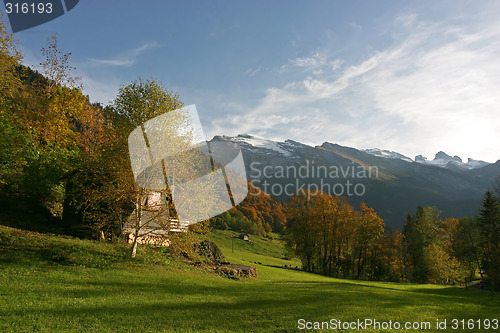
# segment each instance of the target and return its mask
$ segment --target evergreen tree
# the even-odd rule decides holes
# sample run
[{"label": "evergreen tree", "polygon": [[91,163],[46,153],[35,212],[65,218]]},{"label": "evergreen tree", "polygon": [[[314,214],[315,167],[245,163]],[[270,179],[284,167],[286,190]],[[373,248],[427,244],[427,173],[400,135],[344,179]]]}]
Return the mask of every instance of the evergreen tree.
[{"label": "evergreen tree", "polygon": [[493,288],[500,288],[500,201],[491,191],[487,191],[482,201],[482,208],[480,209],[479,228],[482,239],[482,261],[483,267],[487,275],[488,280],[491,284]]}]

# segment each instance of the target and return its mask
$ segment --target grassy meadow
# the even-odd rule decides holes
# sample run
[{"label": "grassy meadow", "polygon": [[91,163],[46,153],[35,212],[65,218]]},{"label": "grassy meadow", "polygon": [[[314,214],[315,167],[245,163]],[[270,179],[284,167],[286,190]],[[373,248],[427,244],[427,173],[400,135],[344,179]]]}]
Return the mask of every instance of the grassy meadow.
[{"label": "grassy meadow", "polygon": [[[216,275],[212,272],[190,266],[163,252],[141,247],[135,260],[128,258],[128,248],[124,246],[81,240],[68,237],[41,234],[0,226],[0,332],[281,332],[298,331],[298,319],[304,319],[309,322],[328,321],[333,318],[346,321],[369,318],[379,321],[419,322],[426,321],[431,322],[433,330],[406,330],[407,332],[486,331],[477,329],[452,330],[450,320],[455,319],[487,319],[500,318],[500,295],[480,291],[451,287],[342,280],[281,268],[283,265],[300,267],[298,260],[284,260],[284,248],[277,238],[273,239],[251,236],[251,243],[233,237],[238,235],[230,231],[213,231],[210,238],[217,243],[230,262],[256,266],[258,278],[233,280]],[[448,319],[448,330],[436,330],[435,325],[437,319]],[[388,330],[366,329],[361,332],[383,332]],[[348,333],[354,330],[328,330]]]}]

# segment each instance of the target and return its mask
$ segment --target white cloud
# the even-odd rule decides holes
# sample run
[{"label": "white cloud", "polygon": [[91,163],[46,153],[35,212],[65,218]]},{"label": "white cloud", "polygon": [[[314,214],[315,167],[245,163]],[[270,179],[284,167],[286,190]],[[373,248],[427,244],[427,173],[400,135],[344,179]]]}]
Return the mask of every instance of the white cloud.
[{"label": "white cloud", "polygon": [[256,75],[262,68],[263,67],[259,66],[258,67],[254,69],[252,68],[246,69],[248,70],[244,72],[244,74],[245,76],[252,77]]},{"label": "white cloud", "polygon": [[[500,88],[500,25],[489,25],[485,31],[468,33],[463,30],[450,27],[434,26],[430,29],[415,33],[408,37],[419,40],[419,44],[405,43],[383,53],[382,62],[375,70],[363,77],[362,88],[373,97],[374,106],[379,112],[401,120],[398,124],[410,124],[411,131],[396,134],[403,140],[398,144],[403,149],[414,152],[423,149],[425,154],[432,155],[431,150],[444,149],[453,154],[467,155],[462,157],[478,157],[494,161],[500,157],[500,145],[496,138],[500,132],[500,121],[497,115],[500,102],[498,92]],[[443,37],[442,31],[447,31]],[[491,151],[496,151],[496,157]]]},{"label": "white cloud", "polygon": [[407,28],[416,25],[417,21],[417,15],[414,13],[410,13],[408,14],[404,14],[398,15],[395,19],[395,21],[397,25],[407,27]]},{"label": "white cloud", "polygon": [[360,25],[354,22],[350,22],[352,23],[349,23],[349,27],[353,28],[356,31],[360,33],[363,32],[363,27]]},{"label": "white cloud", "polygon": [[[288,71],[307,69],[302,78],[289,83],[280,88],[274,87],[267,90],[265,97],[243,115],[233,116],[214,122],[218,130],[231,132],[272,133],[274,137],[295,139],[300,141],[319,143],[328,140],[361,148],[375,146],[399,151],[410,156],[421,154],[431,157],[440,149],[465,158],[470,157],[483,159],[493,162],[500,158],[500,118],[498,114],[500,101],[500,23],[483,21],[481,25],[458,25],[422,21],[414,14],[396,17],[394,24],[394,42],[390,47],[376,51],[363,61],[338,71],[343,64],[341,60],[333,60],[327,54],[316,51],[311,56],[291,59],[285,67]],[[323,70],[321,78],[312,78],[311,73]]]},{"label": "white cloud", "polygon": [[327,53],[322,51],[317,50],[309,56],[305,57],[300,57],[289,59],[287,64],[283,65],[280,69],[281,73],[288,71],[298,68],[316,75],[322,75],[322,74],[337,70],[340,68],[344,61],[340,59],[331,59]]},{"label": "white cloud", "polygon": [[293,59],[290,59],[289,62],[292,66],[301,67],[310,67],[315,68],[320,66],[324,63],[324,59],[322,55],[317,51],[315,53],[308,57],[301,57]]},{"label": "white cloud", "polygon": [[333,70],[339,70],[343,63],[343,60],[339,59],[337,59],[331,62],[330,63],[331,66]]},{"label": "white cloud", "polygon": [[161,45],[156,42],[150,42],[152,43],[147,43],[139,47],[129,50],[123,52],[112,59],[99,59],[91,58],[90,60],[97,63],[115,66],[120,66],[129,67],[135,64],[137,57],[142,53],[148,50],[156,48]]},{"label": "white cloud", "polygon": [[85,74],[81,75],[83,83],[83,93],[89,96],[91,102],[99,102],[104,105],[109,104],[117,95],[120,84],[118,79],[109,78],[109,77],[103,80],[101,79],[95,79]]},{"label": "white cloud", "polygon": [[320,51],[317,50],[307,57],[300,57],[288,60],[288,64],[281,67],[282,71],[294,68],[302,68],[310,71],[318,75],[322,74],[326,71],[337,70],[341,67],[344,62],[342,59],[334,59],[332,60],[326,52]]}]

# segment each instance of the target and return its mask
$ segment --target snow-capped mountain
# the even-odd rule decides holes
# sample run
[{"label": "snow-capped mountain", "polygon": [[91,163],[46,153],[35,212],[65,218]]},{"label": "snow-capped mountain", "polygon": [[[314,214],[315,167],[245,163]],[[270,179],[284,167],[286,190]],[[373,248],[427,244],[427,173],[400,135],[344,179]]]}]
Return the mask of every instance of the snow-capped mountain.
[{"label": "snow-capped mountain", "polygon": [[[453,157],[443,152],[438,152],[433,160],[428,160],[422,156],[417,156],[415,160],[396,152],[376,148],[372,149],[360,150],[326,142],[318,146],[312,146],[289,140],[280,142],[249,134],[242,134],[234,137],[224,136],[215,136],[210,142],[224,141],[239,147],[242,151],[248,180],[276,198],[285,201],[296,191],[306,186],[312,186],[331,194],[345,196],[355,206],[362,202],[375,209],[388,225],[395,227],[401,227],[408,212],[414,211],[419,204],[435,206],[442,210],[445,217],[476,216],[484,193],[495,183],[495,177],[500,174],[500,162],[490,163],[470,159],[465,163],[457,156]],[[347,193],[349,183],[363,192],[359,195],[351,195]],[[368,169],[376,170],[376,174],[369,177],[362,177]],[[339,193],[342,188],[347,191]]]},{"label": "snow-capped mountain", "polygon": [[440,150],[435,156],[434,160],[428,160],[421,155],[416,156],[415,159],[416,162],[424,164],[450,168],[457,167],[464,169],[470,170],[480,168],[490,164],[484,161],[476,160],[469,158],[467,162],[463,162],[461,158],[456,155],[452,157]]},{"label": "snow-capped mountain", "polygon": [[451,156],[442,151],[438,152],[433,160],[429,160],[421,155],[417,155],[414,160],[404,155],[397,152],[387,150],[383,150],[378,148],[373,148],[361,150],[371,155],[385,158],[402,160],[408,162],[415,162],[423,164],[436,166],[446,168],[457,168],[469,170],[480,168],[485,166],[490,163],[479,160],[475,160],[469,157],[467,162],[463,162],[459,156]]},{"label": "snow-capped mountain", "polygon": [[[436,166],[446,168],[459,168],[469,170],[483,167],[490,164],[484,161],[469,158],[467,162],[463,162],[461,158],[456,155],[452,157],[442,151],[438,152],[433,160],[429,160],[421,155],[416,156],[414,160],[400,153],[392,151],[374,148],[360,150],[366,153],[375,156],[390,159],[396,159],[411,163],[412,162],[417,162],[423,164]],[[282,142],[275,141],[251,134],[239,134],[238,136],[230,138],[232,142],[242,145],[245,145],[247,149],[263,149],[268,150],[267,154],[277,153],[286,157],[294,157],[293,152],[295,147],[300,146],[307,146],[292,140],[286,140]]]}]

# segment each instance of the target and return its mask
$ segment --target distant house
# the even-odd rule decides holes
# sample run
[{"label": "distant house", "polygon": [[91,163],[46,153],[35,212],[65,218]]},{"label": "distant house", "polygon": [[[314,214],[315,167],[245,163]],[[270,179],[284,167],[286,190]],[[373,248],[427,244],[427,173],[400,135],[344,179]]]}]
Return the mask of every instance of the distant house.
[{"label": "distant house", "polygon": [[[138,243],[143,244],[149,244],[157,246],[169,246],[170,242],[168,239],[168,235],[173,233],[188,232],[189,221],[181,221],[170,216],[170,214],[165,196],[162,192],[151,191],[145,198],[142,208],[142,215],[140,228],[139,232]],[[122,234],[126,236],[128,242],[131,243],[134,241],[137,224],[137,214],[135,209],[122,227]]]},{"label": "distant house", "polygon": [[162,193],[160,192],[153,191],[148,193],[145,203],[143,207],[144,210],[155,210],[157,211],[161,209],[162,209],[163,204],[162,195]]},{"label": "distant house", "polygon": [[239,235],[239,239],[241,239],[245,241],[250,241],[249,235],[244,233]]}]

